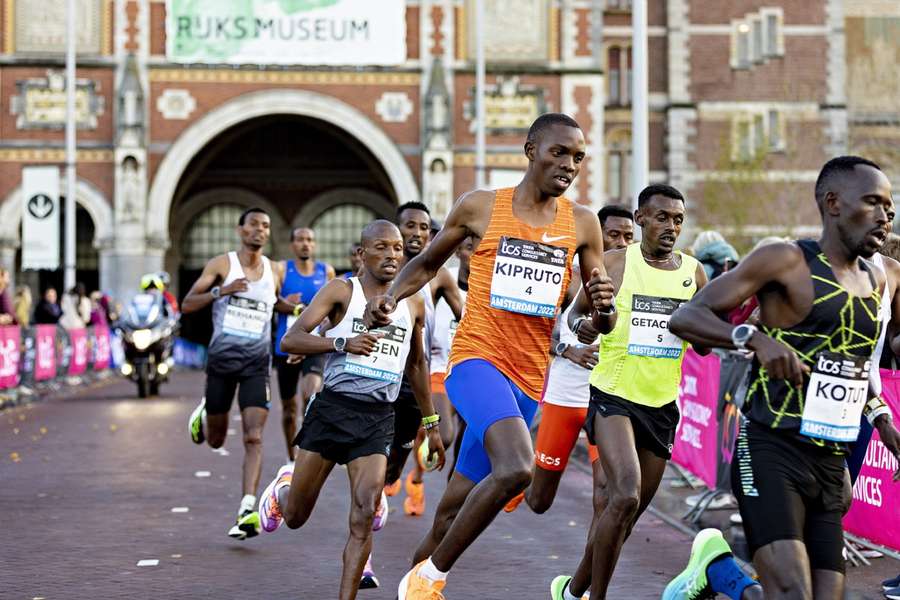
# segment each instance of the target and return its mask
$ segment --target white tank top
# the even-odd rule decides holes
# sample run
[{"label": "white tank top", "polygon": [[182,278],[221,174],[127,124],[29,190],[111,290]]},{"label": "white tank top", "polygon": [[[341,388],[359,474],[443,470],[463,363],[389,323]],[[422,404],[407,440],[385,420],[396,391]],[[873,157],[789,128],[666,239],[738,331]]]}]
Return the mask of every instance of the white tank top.
[{"label": "white tank top", "polygon": [[[447,369],[448,356],[458,324],[449,305],[442,297],[435,308],[434,325],[434,333],[430,353],[431,357],[430,368],[430,373],[445,373]],[[458,282],[458,267],[448,268],[454,278]],[[459,290],[464,303],[468,292]]]},{"label": "white tank top", "polygon": [[[549,368],[543,401],[554,405],[577,408],[588,408],[590,398],[589,381],[591,370],[584,368],[561,356],[554,356]],[[558,318],[560,332],[559,337],[560,341],[575,347],[583,347],[568,325],[568,317],[575,303],[574,300]]]},{"label": "white tank top", "polygon": [[[880,317],[882,321],[880,334],[872,358],[872,366],[869,377],[870,381],[870,386],[875,394],[880,394],[882,390],[882,384],[879,366],[885,342],[888,325],[892,317],[891,300],[887,283],[886,283],[882,298],[881,311]],[[871,259],[874,264],[887,276],[883,258],[881,254],[877,253]]]},{"label": "white tank top", "polygon": [[[346,353],[332,352],[328,354],[324,371],[324,387],[342,395],[365,402],[394,402],[398,394],[410,347],[410,342],[414,323],[406,299],[399,301],[396,309],[391,315],[391,325],[374,330],[385,334],[378,344],[375,351],[368,357]],[[352,293],[347,309],[341,321],[326,332],[325,336],[329,338],[343,337],[348,339],[368,331],[362,323],[367,301],[361,283],[357,277],[351,277]]]}]

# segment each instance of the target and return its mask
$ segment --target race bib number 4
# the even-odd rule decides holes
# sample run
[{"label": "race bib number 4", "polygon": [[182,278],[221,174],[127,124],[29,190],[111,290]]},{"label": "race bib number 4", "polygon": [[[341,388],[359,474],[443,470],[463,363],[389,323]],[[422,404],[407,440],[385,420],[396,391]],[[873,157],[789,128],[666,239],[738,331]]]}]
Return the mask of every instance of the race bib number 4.
[{"label": "race bib number 4", "polygon": [[838,442],[854,442],[858,436],[861,416],[868,396],[868,380],[871,363],[868,359],[860,357],[852,357],[830,352],[824,352],[817,355],[806,393],[800,431],[802,435]]},{"label": "race bib number 4", "polygon": [[227,334],[252,339],[260,339],[263,335],[270,318],[266,302],[235,296],[229,296],[224,316],[222,331]]},{"label": "race bib number 4", "polygon": [[562,289],[562,284],[566,270],[568,253],[566,249],[535,242],[503,237],[498,245],[491,283],[491,307],[511,312],[550,318],[555,317]]},{"label": "race bib number 4", "polygon": [[[372,353],[368,356],[346,353],[344,371],[370,379],[375,379],[391,383],[399,383],[405,366],[401,361],[403,346],[407,337],[407,329],[396,324],[389,325],[372,330],[372,334],[381,334],[381,337]],[[352,330],[355,335],[369,332],[361,319],[353,319]]]},{"label": "race bib number 4", "polygon": [[669,331],[669,321],[673,313],[682,304],[682,300],[641,295],[635,294],[632,298],[632,303],[629,330],[628,353],[632,355],[641,356],[676,359],[681,357],[683,349],[683,341]]}]

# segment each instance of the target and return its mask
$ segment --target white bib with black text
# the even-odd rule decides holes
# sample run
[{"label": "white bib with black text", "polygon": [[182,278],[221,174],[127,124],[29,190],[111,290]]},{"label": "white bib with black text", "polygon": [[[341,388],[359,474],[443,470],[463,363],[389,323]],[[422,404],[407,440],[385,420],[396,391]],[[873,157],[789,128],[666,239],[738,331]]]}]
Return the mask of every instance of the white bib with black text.
[{"label": "white bib with black text", "polygon": [[806,393],[800,433],[806,436],[841,442],[854,442],[858,437],[861,417],[868,395],[868,380],[871,362],[868,358],[847,356],[831,352],[822,352],[817,355]]},{"label": "white bib with black text", "polygon": [[542,243],[506,237],[502,237],[498,245],[492,276],[490,301],[491,307],[511,312],[550,318],[554,317],[562,290],[562,283],[566,272],[568,251],[566,249]]}]

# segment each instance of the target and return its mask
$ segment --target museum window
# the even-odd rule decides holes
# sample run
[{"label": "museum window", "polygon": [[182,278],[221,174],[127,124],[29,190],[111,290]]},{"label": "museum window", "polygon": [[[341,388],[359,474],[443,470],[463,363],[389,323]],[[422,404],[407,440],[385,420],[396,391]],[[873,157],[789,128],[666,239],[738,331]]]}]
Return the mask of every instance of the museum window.
[{"label": "museum window", "polygon": [[632,7],[632,0],[606,0],[606,9],[609,11],[631,11]]},{"label": "museum window", "polygon": [[606,175],[607,185],[607,200],[610,202],[623,202],[628,200],[631,196],[631,154],[630,149],[617,147],[610,150],[607,155],[607,171]]},{"label": "museum window", "polygon": [[366,206],[355,204],[342,204],[328,209],[313,220],[311,227],[315,232],[317,244],[316,252],[319,259],[330,264],[339,272],[349,270],[350,266],[348,255],[350,245],[355,242],[360,242],[360,231],[372,221],[377,218],[375,211]]},{"label": "museum window", "polygon": [[783,14],[781,7],[768,7],[760,9],[760,13],[765,24],[765,53],[766,57],[778,57],[784,55]]},{"label": "museum window", "polygon": [[607,56],[607,73],[609,89],[608,94],[608,105],[629,105],[630,91],[632,78],[631,67],[631,53],[630,48],[624,48],[617,46],[613,46],[608,49]]},{"label": "museum window", "polygon": [[[181,268],[193,270],[201,270],[211,258],[238,249],[241,243],[235,231],[240,215],[249,207],[227,204],[218,204],[209,208],[195,217],[189,226],[183,239]],[[268,256],[272,255],[271,237],[263,251]]]}]

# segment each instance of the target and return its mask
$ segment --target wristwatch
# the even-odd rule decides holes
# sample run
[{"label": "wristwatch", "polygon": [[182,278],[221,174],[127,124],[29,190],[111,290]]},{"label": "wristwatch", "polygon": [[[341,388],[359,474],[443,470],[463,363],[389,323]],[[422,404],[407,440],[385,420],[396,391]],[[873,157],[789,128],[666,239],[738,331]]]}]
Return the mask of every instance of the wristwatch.
[{"label": "wristwatch", "polygon": [[748,324],[741,324],[733,329],[731,335],[732,341],[736,348],[744,351],[748,350],[747,345],[758,330],[755,326]]},{"label": "wristwatch", "polygon": [[215,286],[210,289],[210,293],[214,300],[215,299],[219,299],[221,295],[221,290],[219,286]]},{"label": "wristwatch", "polygon": [[334,338],[333,345],[334,351],[339,352],[344,352],[347,341],[347,339],[343,337]]},{"label": "wristwatch", "polygon": [[564,342],[560,342],[556,344],[554,351],[555,355],[562,356],[563,354],[570,345]]}]

